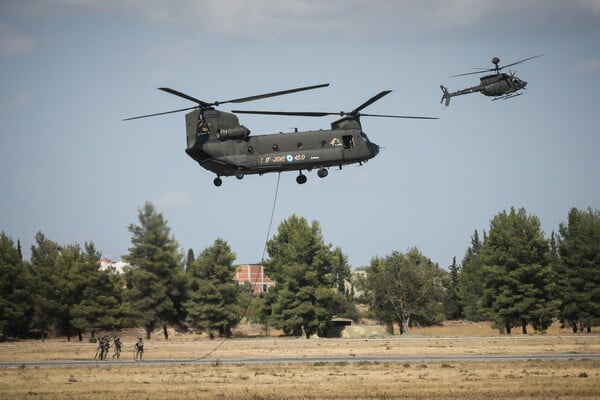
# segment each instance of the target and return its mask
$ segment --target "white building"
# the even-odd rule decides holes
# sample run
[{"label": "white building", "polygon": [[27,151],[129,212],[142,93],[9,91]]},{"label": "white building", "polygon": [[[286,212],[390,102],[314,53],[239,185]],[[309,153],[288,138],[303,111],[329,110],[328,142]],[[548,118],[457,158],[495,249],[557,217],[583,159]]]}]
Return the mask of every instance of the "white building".
[{"label": "white building", "polygon": [[127,263],[122,261],[115,261],[108,258],[108,256],[102,256],[99,261],[100,267],[99,265],[99,270],[104,271],[108,271],[112,273],[119,274],[124,274],[124,268],[131,266]]}]

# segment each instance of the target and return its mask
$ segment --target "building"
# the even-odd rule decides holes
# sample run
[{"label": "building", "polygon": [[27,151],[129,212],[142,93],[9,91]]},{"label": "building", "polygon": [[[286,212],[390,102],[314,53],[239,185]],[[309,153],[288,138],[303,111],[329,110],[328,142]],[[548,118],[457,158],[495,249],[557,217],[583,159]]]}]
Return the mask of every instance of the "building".
[{"label": "building", "polygon": [[253,293],[257,294],[266,292],[271,287],[275,285],[275,282],[270,278],[265,275],[263,265],[259,264],[243,264],[238,266],[238,269],[235,276],[235,280],[241,285],[248,281],[253,287]]},{"label": "building", "polygon": [[108,271],[112,273],[119,274],[124,274],[124,268],[129,266],[129,264],[125,262],[121,261],[115,261],[108,258],[108,256],[102,256],[99,260],[99,271]]}]

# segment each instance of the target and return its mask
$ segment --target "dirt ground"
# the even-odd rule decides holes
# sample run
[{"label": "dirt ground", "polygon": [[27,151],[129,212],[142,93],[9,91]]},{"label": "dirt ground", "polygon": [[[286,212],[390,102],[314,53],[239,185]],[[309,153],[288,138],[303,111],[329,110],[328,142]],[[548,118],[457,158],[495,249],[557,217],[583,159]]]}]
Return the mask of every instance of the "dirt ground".
[{"label": "dirt ground", "polygon": [[[210,340],[207,335],[183,334],[171,330],[169,340],[164,338],[162,331],[153,332],[150,340],[145,340],[145,359],[193,359],[200,358],[221,359],[249,357],[254,358],[310,357],[327,356],[373,356],[464,355],[489,354],[493,355],[512,354],[565,354],[600,353],[600,335],[594,331],[590,334],[573,334],[557,326],[545,334],[527,334],[500,335],[486,323],[449,322],[444,326],[413,329],[405,336],[378,335],[374,337],[329,339],[316,337],[311,339],[282,337],[278,331],[271,330],[266,337],[261,326],[245,325],[235,330],[233,338]],[[0,361],[71,360],[93,360],[98,346],[86,337],[81,343],[73,337],[70,342],[63,338],[54,338],[43,341],[34,340],[0,343]],[[123,359],[132,359],[133,346],[138,337],[145,337],[144,330],[138,329],[119,332],[123,345]],[[114,354],[114,347],[110,348],[110,357]]]},{"label": "dirt ground", "polygon": [[[158,331],[146,343],[145,359],[182,359],[207,358],[215,361],[205,365],[171,365],[163,366],[143,364],[104,365],[97,363],[88,366],[0,368],[0,399],[75,399],[112,400],[117,398],[162,400],[167,399],[394,399],[524,399],[600,399],[600,359],[568,359],[553,361],[534,360],[485,362],[350,362],[242,365],[221,363],[220,360],[249,357],[258,358],[337,356],[416,355],[600,354],[600,335],[596,332],[589,334],[574,334],[557,330],[544,334],[500,336],[486,324],[453,323],[443,327],[411,330],[408,335],[365,338],[307,339],[279,337],[275,331],[269,336],[260,336],[260,327],[244,327],[245,332],[237,332],[238,337],[226,340],[211,340],[203,335],[173,333],[167,341]],[[88,340],[68,342],[64,337],[45,340],[0,343],[0,361],[67,360],[92,360],[97,346]],[[134,342],[143,332],[134,330],[119,333],[124,343],[123,357],[130,360]]]}]

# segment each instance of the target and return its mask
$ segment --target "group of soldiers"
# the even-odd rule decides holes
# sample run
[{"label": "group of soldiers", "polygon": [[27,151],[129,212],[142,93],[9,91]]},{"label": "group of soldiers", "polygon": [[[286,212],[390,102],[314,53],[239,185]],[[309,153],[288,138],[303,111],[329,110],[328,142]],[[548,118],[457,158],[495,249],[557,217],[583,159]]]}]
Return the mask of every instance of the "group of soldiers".
[{"label": "group of soldiers", "polygon": [[[106,360],[111,346],[110,343],[110,336],[105,335],[98,338],[98,345],[96,354],[93,360]],[[135,361],[141,361],[143,356],[144,350],[144,346],[143,339],[139,337],[133,348],[133,356]],[[119,359],[122,349],[122,344],[121,340],[119,336],[115,336],[113,339],[114,347],[114,353],[112,357],[114,359]]]},{"label": "group of soldiers", "polygon": [[[98,346],[96,354],[94,358],[96,360],[106,360],[109,352],[110,346],[110,336],[105,335],[98,338]],[[113,338],[114,346],[114,352],[112,359],[116,358],[119,359],[122,348],[122,343],[120,337],[116,336]]]}]

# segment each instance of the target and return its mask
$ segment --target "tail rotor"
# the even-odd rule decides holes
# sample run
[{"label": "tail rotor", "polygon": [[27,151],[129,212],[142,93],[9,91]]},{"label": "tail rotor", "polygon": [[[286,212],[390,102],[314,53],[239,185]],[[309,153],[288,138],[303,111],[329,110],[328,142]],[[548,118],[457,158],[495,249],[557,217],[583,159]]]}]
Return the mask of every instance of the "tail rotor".
[{"label": "tail rotor", "polygon": [[448,88],[443,85],[440,85],[440,87],[443,93],[443,95],[440,102],[441,104],[445,102],[445,106],[449,106],[451,96],[447,89]]}]

